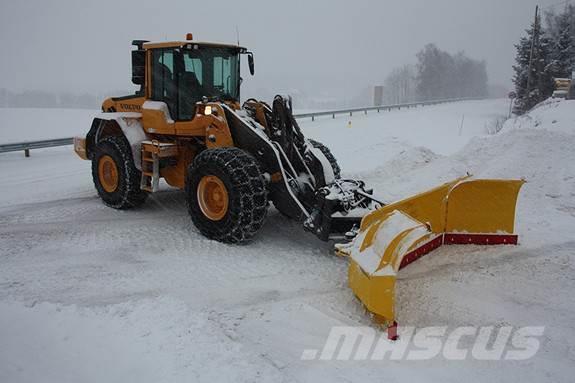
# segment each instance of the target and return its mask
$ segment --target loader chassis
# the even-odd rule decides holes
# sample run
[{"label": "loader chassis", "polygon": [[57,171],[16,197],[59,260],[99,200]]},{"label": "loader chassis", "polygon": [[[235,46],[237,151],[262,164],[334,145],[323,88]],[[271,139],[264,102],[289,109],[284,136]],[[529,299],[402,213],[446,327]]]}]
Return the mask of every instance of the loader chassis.
[{"label": "loader chassis", "polygon": [[[250,179],[251,175],[223,164],[218,176],[206,173],[203,179],[195,179],[193,172],[205,173],[198,164],[207,158],[220,159],[230,155],[259,176],[265,184],[265,204],[271,201],[282,214],[303,223],[304,227],[323,240],[344,236],[360,223],[361,216],[352,214],[351,210],[370,207],[373,203],[361,182],[340,180],[337,162],[327,147],[305,138],[293,116],[290,97],[277,96],[271,106],[261,101],[250,99],[240,106],[240,56],[247,55],[253,72],[253,59],[250,52],[239,46],[190,41],[155,43],[138,40],[132,43],[137,47],[132,53],[132,81],[141,87],[134,95],[106,99],[102,106],[103,113],[95,119],[86,137],[77,139],[75,146],[80,157],[92,160],[94,181],[100,197],[111,207],[124,209],[137,206],[145,200],[142,195],[158,191],[161,178],[171,186],[185,190],[190,213],[196,226],[212,227],[201,231],[210,237],[228,242],[243,242],[251,239],[257,230],[245,233],[229,223],[228,218],[240,222],[243,213],[234,210],[240,205],[258,217],[262,206],[244,206],[251,198],[238,189],[234,177]],[[345,197],[355,200],[342,203],[329,187],[333,183],[342,184],[350,193]],[[224,234],[213,228],[220,224],[235,233]],[[253,228],[261,226],[259,217],[253,222],[241,222]],[[215,157],[206,152],[220,150]],[[132,163],[125,163],[125,157],[131,157]],[[249,156],[244,158],[237,150],[244,152]],[[206,162],[203,167],[214,167]],[[190,190],[193,181],[195,190]],[[331,217],[337,212],[339,217]]]}]

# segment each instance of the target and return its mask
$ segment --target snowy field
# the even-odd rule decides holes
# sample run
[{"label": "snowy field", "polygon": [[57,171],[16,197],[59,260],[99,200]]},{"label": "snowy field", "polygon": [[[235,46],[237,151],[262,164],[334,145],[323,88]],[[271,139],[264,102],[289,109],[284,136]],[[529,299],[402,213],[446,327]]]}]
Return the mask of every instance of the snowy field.
[{"label": "snowy field", "polygon": [[[331,146],[346,176],[363,178],[386,202],[407,196],[469,172],[479,177],[526,178],[518,204],[516,227],[521,246],[445,246],[403,270],[398,279],[399,326],[546,326],[540,349],[534,358],[523,361],[452,361],[439,357],[424,361],[301,361],[304,349],[321,349],[332,326],[368,326],[372,324],[347,286],[347,260],[333,256],[332,243],[323,243],[271,208],[266,225],[252,244],[238,247],[211,241],[200,235],[188,218],[182,193],[167,188],[151,197],[143,208],[132,211],[115,211],[104,206],[97,197],[90,176],[90,163],[76,158],[69,147],[33,151],[29,159],[21,153],[0,154],[0,382],[292,382],[334,382],[477,381],[572,382],[575,375],[575,115],[575,101],[548,102],[522,118],[507,120],[501,133],[486,135],[508,111],[507,100],[482,100],[397,111],[299,121],[306,134]],[[34,139],[68,136],[89,126],[92,111],[70,111],[68,123],[56,123],[46,116],[54,111],[28,109],[22,121],[0,108],[0,142],[28,139],[29,133],[18,136],[8,130],[35,132]]]}]

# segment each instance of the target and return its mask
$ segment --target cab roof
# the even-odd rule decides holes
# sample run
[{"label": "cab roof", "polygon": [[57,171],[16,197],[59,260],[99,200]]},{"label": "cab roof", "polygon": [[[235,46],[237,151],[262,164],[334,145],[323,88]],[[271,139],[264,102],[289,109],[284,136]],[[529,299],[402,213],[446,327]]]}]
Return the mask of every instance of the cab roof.
[{"label": "cab roof", "polygon": [[191,48],[194,46],[207,47],[217,47],[235,49],[241,52],[247,51],[247,49],[238,45],[232,44],[221,43],[211,42],[206,42],[191,40],[186,40],[184,41],[176,41],[154,42],[142,42],[143,49],[168,48],[172,47],[175,48],[180,47],[180,48],[188,46]]}]

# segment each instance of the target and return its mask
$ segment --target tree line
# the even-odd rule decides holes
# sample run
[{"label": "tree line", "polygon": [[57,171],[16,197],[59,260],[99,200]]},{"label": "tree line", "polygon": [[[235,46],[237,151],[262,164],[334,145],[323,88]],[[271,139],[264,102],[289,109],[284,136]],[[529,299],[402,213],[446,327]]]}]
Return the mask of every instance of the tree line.
[{"label": "tree line", "polygon": [[486,97],[488,90],[488,79],[485,61],[472,59],[466,56],[465,52],[459,52],[453,55],[440,49],[434,44],[428,44],[416,54],[417,63],[413,65],[407,65],[394,69],[387,77],[384,82],[385,103],[404,103],[418,101],[426,101],[439,99],[473,97]]},{"label": "tree line", "polygon": [[567,4],[563,11],[559,13],[551,11],[545,13],[545,26],[542,22],[541,16],[537,14],[529,29],[526,30],[525,34],[516,45],[516,63],[513,67],[514,73],[513,81],[515,86],[516,99],[514,111],[518,114],[524,113],[540,102],[551,96],[554,90],[554,79],[559,78],[570,78],[575,67],[575,6]]}]

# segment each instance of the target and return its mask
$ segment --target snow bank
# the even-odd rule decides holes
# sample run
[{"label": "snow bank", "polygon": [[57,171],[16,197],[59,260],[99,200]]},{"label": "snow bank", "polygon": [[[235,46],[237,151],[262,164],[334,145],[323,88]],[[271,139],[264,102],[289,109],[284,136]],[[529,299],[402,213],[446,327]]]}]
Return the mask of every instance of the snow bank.
[{"label": "snow bank", "polygon": [[460,171],[464,165],[466,170],[478,177],[485,178],[524,178],[527,182],[520,194],[518,213],[519,233],[523,235],[524,243],[540,244],[571,239],[575,237],[575,148],[575,101],[553,100],[541,105],[525,116],[507,121],[503,129],[499,134],[484,138],[476,138],[451,160],[454,169],[458,163]]},{"label": "snow bank", "polygon": [[504,126],[504,130],[536,128],[575,134],[575,100],[555,99],[551,98],[535,106],[529,113],[519,117],[507,120]]},{"label": "snow bank", "polygon": [[310,138],[316,139],[327,145],[337,158],[346,177],[361,172],[382,166],[397,155],[414,147],[422,147],[440,155],[451,155],[466,145],[471,137],[486,134],[486,128],[493,120],[500,119],[508,114],[509,101],[504,99],[470,101],[445,104],[435,106],[377,112],[371,110],[368,114],[356,113],[351,116],[338,116],[334,119],[329,116],[314,119],[303,119],[298,121],[305,134]]},{"label": "snow bank", "polygon": [[447,157],[417,154],[422,150],[412,150],[398,156],[370,172],[366,173],[366,177],[375,188],[377,195],[389,202],[409,196],[468,173],[472,174],[477,178],[524,178],[527,182],[520,194],[518,208],[518,230],[524,241],[535,243],[552,240],[560,241],[575,234],[571,221],[575,214],[575,123],[575,101],[551,100],[542,104],[527,115],[508,120],[499,134],[473,137],[459,152]]}]

